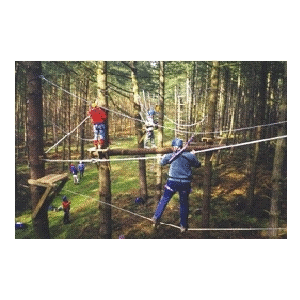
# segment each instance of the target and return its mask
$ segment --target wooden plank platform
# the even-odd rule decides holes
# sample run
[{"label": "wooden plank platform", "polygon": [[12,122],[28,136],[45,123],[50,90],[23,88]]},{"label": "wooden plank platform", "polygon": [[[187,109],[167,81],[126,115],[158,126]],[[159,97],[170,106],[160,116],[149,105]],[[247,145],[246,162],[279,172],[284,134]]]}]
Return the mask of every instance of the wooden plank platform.
[{"label": "wooden plank platform", "polygon": [[46,187],[51,186],[55,186],[55,183],[61,180],[63,180],[67,178],[68,177],[68,173],[65,173],[61,174],[50,174],[38,179],[29,179],[28,182],[29,184],[42,186]]},{"label": "wooden plank platform", "polygon": [[202,140],[204,142],[211,144],[213,143],[213,138],[205,137],[203,137]]},{"label": "wooden plank platform", "polygon": [[[55,194],[62,190],[62,189],[64,185],[68,179],[68,173],[65,173],[61,174],[50,174],[41,178],[37,179],[29,179],[28,182],[29,184],[34,185],[45,187],[46,189],[44,193],[35,207],[32,213],[32,218],[34,219],[42,208],[43,207],[53,200]],[[53,195],[49,196],[53,188],[54,190]],[[61,181],[60,185],[55,184],[59,181]]]}]

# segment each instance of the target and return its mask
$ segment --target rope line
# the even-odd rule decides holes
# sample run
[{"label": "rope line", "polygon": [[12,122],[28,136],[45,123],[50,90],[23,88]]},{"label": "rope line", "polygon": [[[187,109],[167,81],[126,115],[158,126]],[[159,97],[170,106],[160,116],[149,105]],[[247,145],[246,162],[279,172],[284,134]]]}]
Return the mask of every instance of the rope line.
[{"label": "rope line", "polygon": [[[288,228],[188,228],[188,231],[239,231],[266,230],[285,230]],[[71,191],[66,189],[63,189],[66,191],[70,193],[79,195],[84,197],[93,199],[103,204],[107,205],[116,209],[139,217],[148,220],[152,223],[152,219],[144,216],[140,214],[135,213],[126,209],[121,208],[110,203],[107,203],[90,196]],[[159,224],[176,228],[180,230],[182,228],[178,226],[173,224],[161,222]]]},{"label": "rope line", "polygon": [[[98,162],[107,162],[120,161],[141,160],[153,159],[157,159],[157,155],[154,156],[140,157],[118,158],[112,159],[97,159],[69,160],[49,159],[43,159],[44,161],[51,162],[73,162],[78,161],[95,163]],[[202,150],[195,151],[195,153],[202,153],[212,151],[222,150],[223,149],[237,147],[248,145],[256,143],[269,141],[283,138],[287,138],[287,134],[282,136],[278,136],[276,137],[257,140],[237,144],[221,146]]]},{"label": "rope line", "polygon": [[[241,128],[228,130],[217,131],[211,132],[193,132],[176,129],[169,127],[157,124],[158,127],[172,130],[181,133],[187,133],[196,135],[205,134],[217,133],[226,132],[231,132],[249,129],[260,127],[269,126],[284,123],[288,122],[287,121],[284,121],[275,123],[268,124],[258,125],[250,127]],[[88,103],[91,103],[85,99],[74,94],[68,91],[56,84],[52,82],[47,79],[42,75],[40,75],[40,78],[44,80],[50,84],[56,87],[69,94]],[[126,114],[115,111],[111,109],[105,108],[106,110],[110,111],[110,112],[139,122],[144,123],[144,121],[140,119],[132,117]],[[193,124],[191,125],[183,125],[186,126],[192,126],[196,124],[198,123]],[[198,122],[199,123],[203,122],[203,120],[202,120]],[[104,107],[99,106],[102,108]]]},{"label": "rope line", "polygon": [[87,116],[80,124],[71,131],[68,133],[56,143],[48,149],[45,153],[47,153],[52,149],[62,142],[65,138],[71,134],[79,127],[89,118],[91,117]]},{"label": "rope line", "polygon": [[251,144],[263,142],[279,139],[283,138],[287,138],[287,135],[282,135],[284,136],[278,136],[276,137],[263,139],[247,142],[231,145],[220,146],[218,147],[207,149],[196,151],[194,152],[197,153],[201,153],[215,150],[219,150],[229,148],[238,147],[246,145],[250,145]]},{"label": "rope line", "polygon": [[191,127],[196,125],[199,124],[203,123],[207,117],[206,115],[202,120],[197,122],[193,124],[182,124],[176,123],[176,122],[165,115],[164,116],[164,117],[177,126],[186,127]]}]

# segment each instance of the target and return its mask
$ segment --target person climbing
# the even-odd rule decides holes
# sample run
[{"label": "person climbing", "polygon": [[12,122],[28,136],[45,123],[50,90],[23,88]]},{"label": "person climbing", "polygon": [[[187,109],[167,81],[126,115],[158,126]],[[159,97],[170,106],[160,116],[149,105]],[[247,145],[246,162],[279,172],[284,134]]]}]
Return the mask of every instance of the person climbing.
[{"label": "person climbing", "polygon": [[62,207],[63,207],[64,215],[63,219],[63,223],[66,224],[70,223],[69,216],[70,206],[71,202],[67,200],[67,197],[65,196],[63,196]]},{"label": "person climbing", "polygon": [[96,149],[98,148],[102,149],[106,141],[106,126],[107,114],[107,110],[101,107],[100,107],[95,103],[93,103],[88,112],[91,118],[91,121],[93,125],[94,133],[94,145]]},{"label": "person climbing", "polygon": [[152,109],[151,108],[148,112],[148,114],[145,123],[146,130],[146,134],[144,140],[144,148],[149,148],[149,146],[147,145],[149,142],[150,147],[152,147],[156,148],[155,141],[154,128],[155,130],[156,123],[154,120],[155,111]]},{"label": "person climbing", "polygon": [[81,160],[78,165],[78,169],[80,173],[80,179],[84,178],[83,177],[84,172],[85,168],[85,166],[82,162]]},{"label": "person climbing", "polygon": [[[201,166],[201,164],[196,157],[194,150],[190,152],[180,152],[176,157],[176,153],[180,151],[183,145],[183,141],[177,138],[172,141],[172,145],[174,153],[166,154],[162,157],[161,161],[161,165],[163,166],[170,163],[169,177],[164,188],[164,193],[158,204],[152,220],[154,224],[154,228],[158,226],[163,213],[166,206],[176,192],[179,192],[180,200],[180,226],[181,232],[186,232],[188,229],[189,198],[189,196],[191,191],[192,167],[196,167],[197,168]],[[172,159],[171,164],[170,161],[171,157]]]},{"label": "person climbing", "polygon": [[71,171],[69,172],[73,174],[73,176],[74,184],[78,184],[79,183],[78,174],[77,176],[78,172],[78,171],[75,165],[71,163],[69,170]]}]

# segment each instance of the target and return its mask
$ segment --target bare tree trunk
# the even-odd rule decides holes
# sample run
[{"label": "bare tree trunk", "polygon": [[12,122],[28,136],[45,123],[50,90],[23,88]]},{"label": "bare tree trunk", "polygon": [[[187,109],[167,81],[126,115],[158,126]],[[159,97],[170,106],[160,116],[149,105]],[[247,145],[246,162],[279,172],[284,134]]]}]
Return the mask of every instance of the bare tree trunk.
[{"label": "bare tree trunk", "polygon": [[[100,218],[100,222],[99,237],[106,239],[112,239],[112,231],[111,208],[111,191],[110,166],[110,162],[100,162],[99,171],[99,200],[108,204],[99,203]],[[98,88],[97,92],[98,96],[97,104],[100,106],[104,106],[108,108],[107,85],[107,62],[103,61],[99,61],[97,71],[97,82]],[[108,122],[108,118],[106,121],[107,134],[105,143],[104,148],[108,148],[109,133]],[[107,154],[102,158],[110,158]]]},{"label": "bare tree trunk", "polygon": [[[269,235],[272,238],[276,238],[278,235],[278,230],[275,229],[278,228],[278,214],[279,216],[278,204],[281,199],[284,198],[283,187],[285,166],[286,152],[287,143],[285,138],[277,139],[276,145],[273,165],[272,180],[272,194],[271,201],[269,225],[272,230],[270,230]],[[279,116],[279,121],[285,121],[287,116],[286,97],[286,66],[285,69],[285,76],[283,86],[283,102],[280,107]],[[285,135],[286,133],[286,125],[282,124],[278,130],[278,136]]]},{"label": "bare tree trunk", "polygon": [[[208,104],[208,118],[206,130],[207,134],[205,135],[209,138],[214,138],[213,130],[214,132],[215,115],[218,93],[219,71],[219,62],[214,60],[211,75],[211,85]],[[212,165],[211,161],[212,153],[210,152],[206,152],[205,157],[204,173],[203,194],[202,222],[202,228],[209,228],[210,205],[211,193],[211,187]],[[203,231],[202,238],[209,238],[209,231]]]},{"label": "bare tree trunk", "polygon": [[[159,89],[159,117],[158,124],[161,126],[165,125],[164,124],[164,85],[165,81],[164,72],[164,63],[162,60],[160,63]],[[156,180],[156,196],[155,198],[158,202],[161,197],[162,189],[162,168],[160,164],[161,156],[162,155],[157,155],[157,159]],[[157,134],[157,146],[161,148],[163,147],[163,127],[158,127]]]},{"label": "bare tree trunk", "polygon": [[[130,63],[133,90],[134,102],[134,115],[135,119],[141,119],[141,118],[140,114],[141,110],[139,99],[139,91],[137,77],[137,73],[136,62],[132,61]],[[139,171],[140,187],[140,191],[141,197],[147,200],[148,196],[147,186],[146,175],[146,160],[139,160]],[[141,122],[136,120],[135,122],[135,126],[136,134],[137,138],[138,148],[143,148],[143,142],[142,138],[143,136],[143,132],[142,123]]]},{"label": "bare tree trunk", "polygon": [[[249,186],[247,190],[248,206],[248,211],[252,210],[254,204],[255,192],[256,181],[256,177],[258,162],[262,162],[262,159],[264,155],[262,150],[262,146],[258,143],[249,148],[252,149],[252,153],[250,153],[250,175]],[[267,83],[268,71],[267,73],[268,66],[268,62],[261,62],[260,84],[259,95],[257,110],[257,121],[260,125],[265,123],[266,99],[267,87]],[[260,126],[255,129],[255,139],[258,140],[264,137]]]},{"label": "bare tree trunk", "polygon": [[[44,161],[40,159],[44,156],[43,141],[43,113],[42,90],[41,80],[38,76],[42,74],[42,69],[41,62],[25,62],[27,73],[28,95],[27,93],[28,105],[28,150],[29,152],[28,157],[30,168],[30,179],[37,179],[45,176],[45,168]],[[33,226],[35,233],[38,238],[50,238],[49,225],[47,211],[47,207],[46,207],[40,211],[33,220]],[[33,185],[30,186],[31,193],[32,209],[34,210],[44,192],[44,188]]]},{"label": "bare tree trunk", "polygon": [[[80,149],[80,155],[81,159],[83,159],[85,154],[84,153],[84,147],[85,129],[85,125],[84,123],[81,127],[81,131],[80,134],[81,138]],[[86,101],[83,101],[82,108],[82,118],[83,120],[86,116]],[[87,99],[89,91],[89,81],[88,79],[85,83],[85,99]]]}]

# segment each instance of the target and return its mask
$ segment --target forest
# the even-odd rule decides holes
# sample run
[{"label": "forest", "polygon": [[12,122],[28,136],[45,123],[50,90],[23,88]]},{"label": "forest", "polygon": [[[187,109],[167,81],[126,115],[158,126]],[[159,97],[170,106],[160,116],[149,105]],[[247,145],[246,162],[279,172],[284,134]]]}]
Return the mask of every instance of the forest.
[{"label": "forest", "polygon": [[[239,239],[287,239],[287,61],[15,61],[15,239]],[[175,194],[166,207],[159,227],[154,229],[151,219],[164,192],[170,166],[162,166],[160,162],[164,154],[173,152],[172,141],[176,138],[182,139],[186,152],[192,151],[201,163],[201,167],[193,169],[188,215],[189,229],[181,233],[179,225],[180,212],[179,195]],[[94,133],[89,112],[93,104],[105,109],[108,117],[106,121],[106,139],[98,150],[94,143]],[[76,184],[70,170],[71,163],[77,166],[82,161],[85,166],[84,174]],[[63,224],[64,212],[62,206],[63,195],[70,201],[70,224]],[[154,114],[153,139],[148,141],[147,122],[150,110]]]}]

